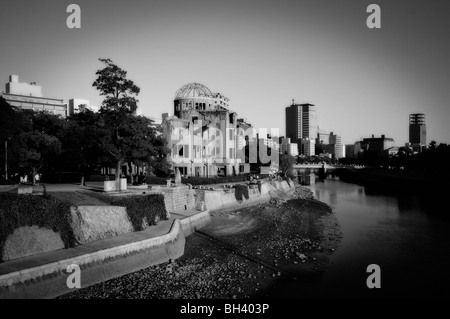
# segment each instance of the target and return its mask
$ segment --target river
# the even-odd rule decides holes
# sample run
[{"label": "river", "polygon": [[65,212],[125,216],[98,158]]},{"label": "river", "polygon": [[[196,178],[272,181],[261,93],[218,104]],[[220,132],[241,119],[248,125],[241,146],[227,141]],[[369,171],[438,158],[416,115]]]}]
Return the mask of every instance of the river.
[{"label": "river", "polygon": [[[437,196],[410,194],[399,191],[394,193],[382,191],[340,181],[339,178],[329,175],[325,180],[319,180],[317,172],[306,170],[298,170],[299,180],[308,180],[309,186],[317,199],[330,205],[339,222],[343,235],[341,244],[330,257],[328,266],[318,281],[307,290],[310,297],[375,297],[398,297],[402,298],[425,297],[450,297],[450,220],[448,216],[447,199],[441,195]],[[381,270],[381,288],[368,289],[366,282],[368,275],[367,266],[371,264],[378,264]]]}]

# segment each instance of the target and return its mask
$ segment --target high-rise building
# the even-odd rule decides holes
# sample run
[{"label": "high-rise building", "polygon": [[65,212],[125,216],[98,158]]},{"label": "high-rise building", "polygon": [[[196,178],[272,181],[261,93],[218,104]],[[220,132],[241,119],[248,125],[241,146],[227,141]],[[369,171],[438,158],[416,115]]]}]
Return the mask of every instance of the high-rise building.
[{"label": "high-rise building", "polygon": [[315,139],[317,136],[317,116],[316,107],[312,104],[295,104],[293,100],[293,105],[286,107],[285,117],[286,115],[286,138],[290,138],[294,142],[298,142],[306,138]]},{"label": "high-rise building", "polygon": [[[305,147],[301,147],[302,143],[302,140],[315,140],[317,137],[318,128],[317,123],[317,111],[315,105],[307,103],[303,104],[296,104],[293,99],[291,106],[286,107],[285,111],[286,127],[286,138],[290,138],[292,142],[299,144],[301,150]],[[314,149],[313,149],[310,155],[314,155]],[[312,143],[307,142],[308,146]],[[310,149],[308,149],[308,153],[310,153]],[[314,145],[314,142],[311,144]]]},{"label": "high-rise building", "polygon": [[334,135],[332,131],[329,136],[329,139],[330,145],[333,145],[333,151],[331,152],[330,153],[334,156],[332,157],[337,159],[345,157],[345,149],[342,143],[342,141],[341,136],[335,134]]},{"label": "high-rise building", "polygon": [[67,113],[67,106],[63,101],[63,99],[59,99],[43,97],[41,86],[37,85],[36,82],[24,83],[19,82],[19,76],[15,75],[9,75],[9,82],[5,86],[5,92],[1,92],[3,97],[10,105],[15,106],[21,109],[30,109],[36,111],[47,111],[60,116],[66,117]]},{"label": "high-rise building", "polygon": [[421,113],[417,113],[413,114],[409,114],[409,143],[414,144],[412,145],[417,144],[426,145],[426,134],[425,115]]}]

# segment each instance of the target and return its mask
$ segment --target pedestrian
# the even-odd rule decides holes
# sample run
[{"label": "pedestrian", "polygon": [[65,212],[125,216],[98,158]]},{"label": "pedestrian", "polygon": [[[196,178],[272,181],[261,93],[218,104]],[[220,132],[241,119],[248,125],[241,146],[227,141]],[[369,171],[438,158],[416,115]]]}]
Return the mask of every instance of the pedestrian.
[{"label": "pedestrian", "polygon": [[40,175],[38,172],[35,176],[35,181],[36,185],[38,185],[39,187]]}]

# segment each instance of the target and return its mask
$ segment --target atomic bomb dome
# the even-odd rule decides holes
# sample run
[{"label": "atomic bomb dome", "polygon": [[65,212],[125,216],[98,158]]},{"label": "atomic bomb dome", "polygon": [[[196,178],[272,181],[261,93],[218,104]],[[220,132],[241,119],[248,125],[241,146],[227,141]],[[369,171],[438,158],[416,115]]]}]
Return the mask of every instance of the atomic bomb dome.
[{"label": "atomic bomb dome", "polygon": [[183,86],[177,91],[175,95],[175,99],[196,98],[212,98],[213,95],[211,91],[205,86],[199,83],[190,83]]}]

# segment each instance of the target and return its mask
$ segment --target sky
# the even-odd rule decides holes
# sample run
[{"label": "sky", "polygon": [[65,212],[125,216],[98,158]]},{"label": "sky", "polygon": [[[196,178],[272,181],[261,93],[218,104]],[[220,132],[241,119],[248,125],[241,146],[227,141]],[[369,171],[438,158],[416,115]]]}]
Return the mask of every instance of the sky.
[{"label": "sky", "polygon": [[[363,137],[384,135],[394,138],[396,146],[401,146],[408,141],[408,118],[410,113],[426,113],[427,141],[450,143],[450,60],[450,1],[378,0],[238,1],[195,0],[191,1],[152,0],[108,1],[54,0],[29,1],[15,0],[0,4],[0,26],[2,33],[0,56],[0,86],[6,83],[10,74],[17,74],[21,83],[34,81],[42,87],[44,97],[89,99],[92,105],[101,105],[102,98],[93,86],[95,72],[103,66],[98,58],[109,58],[128,72],[128,76],[142,89],[138,97],[140,114],[157,117],[166,112],[173,112],[174,93],[182,86],[191,82],[202,83],[213,92],[219,92],[230,98],[230,108],[258,128],[278,128],[283,136],[285,131],[285,108],[293,102],[316,104],[318,111],[318,123],[321,128],[342,136],[344,144],[353,143]],[[381,29],[369,29],[366,24],[367,6],[373,2],[381,7]],[[68,29],[66,7],[73,2],[81,7],[81,29]]]}]

